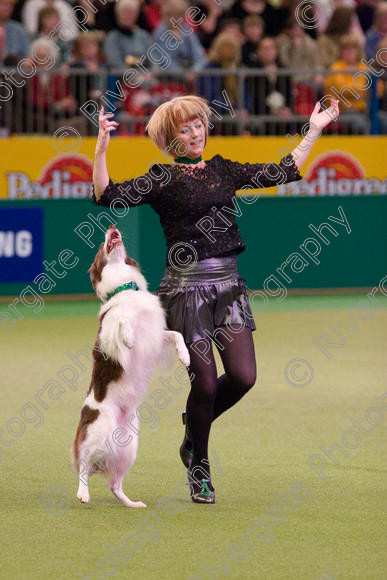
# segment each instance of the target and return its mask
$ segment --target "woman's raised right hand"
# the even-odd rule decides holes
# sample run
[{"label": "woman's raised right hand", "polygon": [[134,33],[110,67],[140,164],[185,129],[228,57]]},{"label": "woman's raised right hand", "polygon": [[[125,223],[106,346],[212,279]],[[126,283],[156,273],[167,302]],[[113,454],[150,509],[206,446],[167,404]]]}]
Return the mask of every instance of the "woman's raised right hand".
[{"label": "woman's raised right hand", "polygon": [[110,132],[116,130],[119,124],[117,121],[108,120],[115,114],[111,113],[104,114],[104,106],[101,106],[99,117],[99,129],[96,148],[96,152],[105,153],[109,144],[110,138]]}]

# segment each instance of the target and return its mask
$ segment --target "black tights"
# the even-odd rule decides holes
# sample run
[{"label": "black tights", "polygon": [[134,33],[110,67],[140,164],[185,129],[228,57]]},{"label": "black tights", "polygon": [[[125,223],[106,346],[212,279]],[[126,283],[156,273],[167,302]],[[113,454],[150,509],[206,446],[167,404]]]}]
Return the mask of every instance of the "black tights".
[{"label": "black tights", "polygon": [[207,338],[188,345],[191,361],[188,374],[195,374],[191,381],[191,388],[187,403],[187,423],[193,445],[193,454],[191,470],[200,465],[209,473],[209,464],[200,462],[204,459],[208,461],[208,441],[212,421],[242,398],[254,384],[256,380],[256,367],[254,346],[252,332],[249,328],[229,324],[229,328],[223,327],[218,327],[212,336],[217,347],[226,373],[218,378],[216,365],[212,349],[212,344]]}]

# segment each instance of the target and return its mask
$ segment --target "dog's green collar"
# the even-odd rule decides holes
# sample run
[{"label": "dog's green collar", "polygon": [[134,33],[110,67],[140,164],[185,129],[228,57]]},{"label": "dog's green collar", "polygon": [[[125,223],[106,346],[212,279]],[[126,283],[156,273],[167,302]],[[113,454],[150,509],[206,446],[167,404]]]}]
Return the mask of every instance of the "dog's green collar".
[{"label": "dog's green collar", "polygon": [[106,300],[106,302],[112,298],[113,296],[122,291],[131,289],[133,290],[137,290],[139,289],[136,283],[134,282],[128,282],[118,287],[107,295],[105,302]]}]

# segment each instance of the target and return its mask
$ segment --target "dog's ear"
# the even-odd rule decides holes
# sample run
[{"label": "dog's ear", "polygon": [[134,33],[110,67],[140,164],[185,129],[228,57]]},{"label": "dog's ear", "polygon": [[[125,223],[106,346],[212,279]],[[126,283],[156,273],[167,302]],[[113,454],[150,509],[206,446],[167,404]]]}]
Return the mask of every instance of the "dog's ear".
[{"label": "dog's ear", "polygon": [[104,255],[104,244],[103,241],[100,245],[99,249],[93,262],[88,271],[90,273],[90,277],[93,288],[95,289],[95,285],[101,280],[102,274],[102,270],[106,263],[106,259]]},{"label": "dog's ear", "polygon": [[126,254],[125,263],[131,266],[133,266],[140,270],[140,267],[137,261],[127,255]]}]

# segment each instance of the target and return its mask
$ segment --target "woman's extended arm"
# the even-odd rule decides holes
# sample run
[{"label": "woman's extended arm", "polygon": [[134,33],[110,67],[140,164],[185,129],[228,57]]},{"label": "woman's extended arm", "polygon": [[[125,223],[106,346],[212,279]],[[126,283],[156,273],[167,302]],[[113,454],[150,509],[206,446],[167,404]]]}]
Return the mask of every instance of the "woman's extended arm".
[{"label": "woman's extended arm", "polygon": [[297,169],[300,169],[306,160],[315,142],[320,136],[322,131],[332,120],[336,120],[339,115],[338,101],[331,99],[332,105],[327,109],[320,112],[321,107],[319,101],[316,105],[310,118],[309,123],[310,126],[308,131],[301,143],[293,150],[291,154],[294,158]]},{"label": "woman's extended arm", "polygon": [[99,130],[95,152],[95,157],[93,167],[93,180],[95,197],[97,201],[99,200],[109,183],[109,176],[106,163],[106,152],[110,139],[110,132],[118,127],[118,122],[108,120],[114,113],[104,114],[104,109],[102,106],[99,116]]}]

